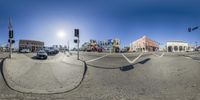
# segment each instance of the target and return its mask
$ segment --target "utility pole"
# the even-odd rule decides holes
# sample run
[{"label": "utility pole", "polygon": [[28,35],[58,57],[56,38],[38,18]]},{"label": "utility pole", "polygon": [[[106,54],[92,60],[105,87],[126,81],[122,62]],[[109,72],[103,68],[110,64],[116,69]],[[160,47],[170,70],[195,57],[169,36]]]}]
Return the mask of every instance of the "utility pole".
[{"label": "utility pole", "polygon": [[74,29],[75,37],[76,37],[78,38],[74,40],[74,43],[77,43],[77,50],[78,48],[77,53],[77,60],[79,60],[79,45],[80,41],[79,36],[80,38],[79,33],[79,29]]},{"label": "utility pole", "polygon": [[9,45],[9,50],[10,48],[9,54],[9,58],[13,57],[12,56],[12,45],[15,41],[13,39],[13,30],[10,18],[9,19],[9,23],[8,27],[9,33],[8,32],[9,36],[9,41],[8,39]]}]

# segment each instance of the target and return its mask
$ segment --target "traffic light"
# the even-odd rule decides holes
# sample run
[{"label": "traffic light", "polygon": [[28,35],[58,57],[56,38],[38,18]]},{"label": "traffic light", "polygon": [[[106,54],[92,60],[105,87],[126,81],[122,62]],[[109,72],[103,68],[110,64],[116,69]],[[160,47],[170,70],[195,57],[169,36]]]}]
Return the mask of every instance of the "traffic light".
[{"label": "traffic light", "polygon": [[75,29],[74,32],[75,30],[75,37],[79,37],[79,29]]},{"label": "traffic light", "polygon": [[199,29],[199,26],[197,26],[192,28],[190,27],[188,28],[188,32],[189,32]]},{"label": "traffic light", "polygon": [[9,30],[9,38],[13,38],[13,30]]},{"label": "traffic light", "polygon": [[[12,44],[15,43],[15,40],[12,40]],[[10,43],[10,39],[8,39],[9,44]]]},{"label": "traffic light", "polygon": [[76,39],[74,39],[74,43],[78,43],[78,40]]},{"label": "traffic light", "polygon": [[196,27],[192,28],[192,32],[193,31],[199,28],[197,25]]},{"label": "traffic light", "polygon": [[190,31],[192,30],[190,26],[188,29],[188,32],[192,32]]}]

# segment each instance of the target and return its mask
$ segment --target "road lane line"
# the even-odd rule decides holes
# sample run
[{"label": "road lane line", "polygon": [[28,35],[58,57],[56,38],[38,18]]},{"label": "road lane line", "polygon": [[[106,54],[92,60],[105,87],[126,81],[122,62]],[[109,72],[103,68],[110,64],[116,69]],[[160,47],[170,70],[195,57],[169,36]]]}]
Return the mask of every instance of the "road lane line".
[{"label": "road lane line", "polygon": [[122,55],[130,64],[131,62],[123,53]]},{"label": "road lane line", "polygon": [[140,58],[143,54],[143,51],[140,55],[131,62],[132,64]]},{"label": "road lane line", "polygon": [[163,54],[159,57],[163,57],[165,53],[161,53]]},{"label": "road lane line", "polygon": [[128,59],[123,53],[122,55],[128,62],[132,64],[140,58],[143,54],[143,51],[141,54],[131,61],[132,60]]},{"label": "road lane line", "polygon": [[184,58],[191,59],[193,58],[187,57]]},{"label": "road lane line", "polygon": [[[199,60],[195,60],[195,61],[200,62]],[[193,58],[193,60],[194,60],[194,59]]]},{"label": "road lane line", "polygon": [[106,55],[93,59],[87,61],[85,62],[90,62],[101,59],[109,55],[110,54],[106,54]]},{"label": "road lane line", "polygon": [[158,57],[163,57],[164,55],[164,54],[163,52],[160,56],[154,53],[151,53],[154,55]]},{"label": "road lane line", "polygon": [[151,53],[154,55],[158,57],[158,55],[154,53]]},{"label": "road lane line", "polygon": [[199,62],[200,62],[200,60],[196,60],[190,57],[184,57],[184,58],[192,60]]}]

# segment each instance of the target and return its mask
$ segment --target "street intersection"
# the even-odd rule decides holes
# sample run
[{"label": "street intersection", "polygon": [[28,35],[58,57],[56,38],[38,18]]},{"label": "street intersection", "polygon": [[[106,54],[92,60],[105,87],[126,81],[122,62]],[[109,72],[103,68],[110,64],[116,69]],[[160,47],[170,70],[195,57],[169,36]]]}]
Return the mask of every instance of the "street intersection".
[{"label": "street intersection", "polygon": [[[171,53],[161,52],[139,53],[96,53],[80,52],[80,60],[84,62],[86,67],[82,66],[82,68],[85,68],[85,73],[82,81],[80,85],[72,91],[53,94],[46,94],[28,93],[18,92],[14,89],[10,89],[7,85],[5,81],[1,75],[0,88],[1,93],[0,98],[11,98],[26,99],[31,98],[42,99],[47,98],[52,99],[79,99],[84,100],[93,99],[100,100],[98,99],[129,100],[165,100],[177,100],[175,99],[186,100],[191,99],[196,100],[200,99],[200,81],[199,77],[200,73],[200,63],[198,58],[200,58],[200,52],[190,53]],[[65,54],[67,58],[64,60],[71,59],[75,59],[73,60],[69,61],[65,64],[70,64],[69,68],[75,66],[76,53],[72,51],[72,55]],[[23,54],[31,58],[31,54]],[[43,79],[46,83],[51,80]],[[53,58],[52,56],[47,60],[52,60]],[[37,71],[41,74],[43,70]],[[48,65],[44,67],[48,69]],[[79,74],[81,73],[75,72],[73,72]],[[48,75],[52,75],[49,72]],[[9,93],[11,95],[5,95]],[[4,65],[0,67],[5,67]],[[59,70],[59,65],[57,70]],[[25,79],[28,81],[28,78]]]}]

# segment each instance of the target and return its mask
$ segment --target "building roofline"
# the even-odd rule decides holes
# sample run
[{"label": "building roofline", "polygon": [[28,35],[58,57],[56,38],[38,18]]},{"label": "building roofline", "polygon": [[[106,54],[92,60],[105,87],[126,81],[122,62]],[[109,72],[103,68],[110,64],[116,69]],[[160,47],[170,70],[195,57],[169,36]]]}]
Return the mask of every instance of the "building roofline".
[{"label": "building roofline", "polygon": [[173,40],[171,41],[166,41],[169,42],[178,42],[187,43],[187,42],[179,40]]},{"label": "building roofline", "polygon": [[45,43],[43,41],[33,40],[21,39],[18,41],[29,41],[40,42]]}]

